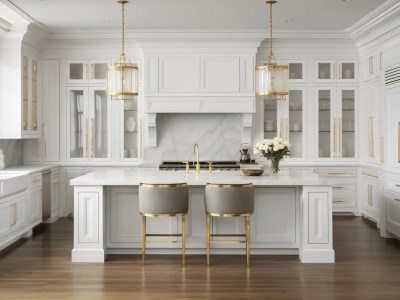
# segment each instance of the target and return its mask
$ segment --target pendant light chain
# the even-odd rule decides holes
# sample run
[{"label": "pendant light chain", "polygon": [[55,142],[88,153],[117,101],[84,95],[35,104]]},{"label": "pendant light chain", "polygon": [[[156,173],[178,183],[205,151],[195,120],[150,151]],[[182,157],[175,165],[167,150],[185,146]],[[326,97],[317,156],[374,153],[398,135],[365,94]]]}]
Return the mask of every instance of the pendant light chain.
[{"label": "pendant light chain", "polygon": [[124,15],[125,11],[124,8],[125,2],[121,2],[122,6],[122,48],[121,59],[124,65],[125,63],[125,48],[124,50],[125,42],[124,32],[125,30],[124,19]]},{"label": "pendant light chain", "polygon": [[270,32],[269,51],[269,63],[273,63],[274,59],[273,57],[272,42],[272,25],[273,27],[272,18],[272,8],[273,2],[269,2],[270,8],[270,23],[269,21]]}]

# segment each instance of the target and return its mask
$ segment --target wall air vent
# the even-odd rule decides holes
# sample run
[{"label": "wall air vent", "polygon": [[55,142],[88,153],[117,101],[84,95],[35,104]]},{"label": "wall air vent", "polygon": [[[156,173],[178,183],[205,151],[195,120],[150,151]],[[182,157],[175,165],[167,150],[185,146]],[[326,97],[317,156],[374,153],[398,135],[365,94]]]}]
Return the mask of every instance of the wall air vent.
[{"label": "wall air vent", "polygon": [[400,84],[400,66],[396,66],[398,67],[395,67],[385,71],[385,86],[388,86],[396,84]]}]

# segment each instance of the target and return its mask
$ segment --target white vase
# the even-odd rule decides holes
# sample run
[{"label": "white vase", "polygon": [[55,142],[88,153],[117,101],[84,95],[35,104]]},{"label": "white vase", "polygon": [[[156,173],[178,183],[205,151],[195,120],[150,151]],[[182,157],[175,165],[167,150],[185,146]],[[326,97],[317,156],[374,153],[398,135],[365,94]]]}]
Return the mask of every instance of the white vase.
[{"label": "white vase", "polygon": [[135,130],[135,127],[136,125],[133,117],[128,117],[126,124],[127,130],[127,131],[131,132]]}]

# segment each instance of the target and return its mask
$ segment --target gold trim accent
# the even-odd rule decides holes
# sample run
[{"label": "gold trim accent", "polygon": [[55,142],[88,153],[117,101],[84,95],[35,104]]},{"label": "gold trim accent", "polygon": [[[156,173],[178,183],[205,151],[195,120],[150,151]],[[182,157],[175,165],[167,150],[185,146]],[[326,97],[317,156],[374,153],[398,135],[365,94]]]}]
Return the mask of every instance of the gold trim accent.
[{"label": "gold trim accent", "polygon": [[206,183],[206,187],[212,187],[229,188],[252,188],[255,186],[251,183],[239,184],[226,184],[210,183]]},{"label": "gold trim accent", "polygon": [[288,95],[288,92],[273,92],[271,93],[256,93],[256,96],[269,96],[280,95],[285,96],[283,95]]},{"label": "gold trim accent", "polygon": [[209,215],[213,217],[245,217],[253,215],[249,213],[239,214],[231,214],[217,213],[207,212],[207,215]]},{"label": "gold trim accent", "polygon": [[199,147],[197,143],[195,143],[194,146],[194,152],[196,155],[196,173],[200,173],[200,169],[199,156],[200,156],[199,151]]},{"label": "gold trim accent", "polygon": [[341,186],[334,186],[331,188],[336,189],[345,189],[345,187]]},{"label": "gold trim accent", "polygon": [[256,66],[256,70],[284,70],[289,69],[288,65],[279,65],[275,63],[276,64],[269,64]]},{"label": "gold trim accent", "polygon": [[138,66],[130,65],[124,64],[126,65],[115,65],[107,66],[107,69],[110,70],[122,70],[126,69],[137,70],[138,72],[139,68]]},{"label": "gold trim accent", "polygon": [[345,203],[345,201],[343,200],[334,200],[331,202],[336,203],[338,204],[339,203]]},{"label": "gold trim accent", "polygon": [[336,138],[337,140],[336,133],[336,119],[333,119],[333,157],[336,157]]},{"label": "gold trim accent", "polygon": [[144,213],[140,213],[140,215],[147,217],[168,217],[183,216],[187,214],[187,212],[181,212],[183,213],[179,213],[167,214],[169,213],[161,214],[156,214]]},{"label": "gold trim accent", "polygon": [[178,188],[187,187],[187,183],[181,183],[163,184],[154,184],[144,183],[140,183],[139,185],[140,187],[151,188]]},{"label": "gold trim accent", "polygon": [[362,174],[366,176],[372,177],[374,178],[378,178],[380,177],[369,173],[367,173],[363,172]]}]

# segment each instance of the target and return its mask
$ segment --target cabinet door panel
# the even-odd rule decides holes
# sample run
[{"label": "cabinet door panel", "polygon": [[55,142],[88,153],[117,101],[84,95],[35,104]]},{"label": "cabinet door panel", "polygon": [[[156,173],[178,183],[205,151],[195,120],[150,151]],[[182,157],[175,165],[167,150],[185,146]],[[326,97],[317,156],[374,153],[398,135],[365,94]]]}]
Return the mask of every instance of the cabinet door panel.
[{"label": "cabinet door panel", "polygon": [[218,57],[214,58],[203,58],[202,63],[202,92],[239,92],[239,58],[235,57],[230,58],[222,57]]},{"label": "cabinet door panel", "polygon": [[333,90],[328,88],[324,89],[321,88],[316,91],[317,102],[318,108],[317,121],[317,139],[318,143],[317,154],[319,158],[329,159],[336,156],[337,147],[336,143],[336,139],[337,124],[336,119],[332,115],[335,108],[335,101],[336,103],[335,95]]},{"label": "cabinet door panel", "polygon": [[386,104],[387,114],[386,133],[387,139],[386,138],[387,147],[386,145],[387,160],[388,164],[395,167],[400,167],[400,100],[400,88],[397,88],[386,92]]},{"label": "cabinet door panel", "polygon": [[30,223],[35,225],[35,224],[39,223],[42,219],[42,195],[41,186],[37,186],[30,190],[29,207],[29,215]]},{"label": "cabinet door panel", "polygon": [[339,136],[338,145],[338,158],[355,158],[356,154],[356,132],[355,128],[356,124],[356,95],[357,91],[354,89],[338,89],[339,101],[338,106],[340,109],[340,113],[338,121],[338,132]]},{"label": "cabinet door panel", "polygon": [[11,229],[10,226],[12,222],[12,214],[11,201],[7,201],[7,202],[0,204],[0,237],[7,234]]},{"label": "cabinet door panel", "polygon": [[90,101],[89,106],[91,107],[90,130],[90,138],[89,144],[90,152],[90,158],[108,158],[109,156],[109,102],[106,95],[106,91],[102,88],[92,88],[89,90],[90,96]]},{"label": "cabinet door panel", "polygon": [[160,92],[200,92],[200,58],[196,57],[188,58],[181,58],[165,57],[160,59],[159,73],[160,83]]},{"label": "cabinet door panel", "polygon": [[78,216],[80,220],[84,220],[83,222],[79,222],[78,229],[78,243],[98,243],[100,238],[99,233],[99,228],[98,223],[100,218],[99,213],[100,200],[99,193],[95,192],[77,192],[78,199],[76,200],[78,203]]}]

